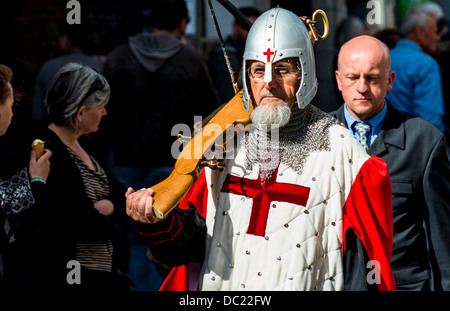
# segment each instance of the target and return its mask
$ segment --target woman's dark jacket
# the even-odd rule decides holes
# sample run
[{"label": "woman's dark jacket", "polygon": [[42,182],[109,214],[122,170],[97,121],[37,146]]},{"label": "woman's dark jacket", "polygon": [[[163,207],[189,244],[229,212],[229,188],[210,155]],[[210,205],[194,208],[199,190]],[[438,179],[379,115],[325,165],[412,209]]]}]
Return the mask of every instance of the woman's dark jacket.
[{"label": "woman's dark jacket", "polygon": [[[102,165],[107,175],[111,194],[106,198],[114,203],[114,213],[110,216],[104,216],[97,211],[86,193],[80,172],[72,159],[65,146],[55,133],[47,129],[40,139],[44,140],[47,148],[52,151],[50,175],[47,180],[48,194],[48,207],[44,215],[44,223],[39,235],[39,247],[37,251],[37,261],[39,265],[38,280],[37,286],[42,289],[43,283],[53,289],[59,286],[67,286],[66,276],[71,267],[67,267],[68,262],[76,259],[76,242],[80,240],[88,242],[100,241],[108,239],[114,240],[117,236],[116,224],[123,223],[127,218],[125,208],[125,186],[118,181],[106,167]],[[83,137],[78,140],[83,146]]]},{"label": "woman's dark jacket", "polygon": [[40,224],[40,215],[46,204],[47,193],[45,184],[41,182],[35,182],[31,183],[28,168],[28,161],[10,150],[0,146],[0,266],[0,292],[8,291],[11,292],[20,291],[29,289],[29,279],[30,273],[29,269],[30,255],[32,249],[35,236]]}]

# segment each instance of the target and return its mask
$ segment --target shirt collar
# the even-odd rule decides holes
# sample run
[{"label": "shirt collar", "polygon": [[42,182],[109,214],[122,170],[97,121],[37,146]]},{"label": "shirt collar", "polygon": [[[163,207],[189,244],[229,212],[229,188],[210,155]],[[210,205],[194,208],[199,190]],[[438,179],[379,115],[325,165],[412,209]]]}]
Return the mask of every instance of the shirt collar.
[{"label": "shirt collar", "polygon": [[[381,130],[384,124],[384,120],[387,113],[387,104],[385,101],[385,104],[383,108],[380,112],[370,119],[364,122],[371,124],[372,130],[371,135],[373,135],[377,136]],[[354,125],[354,123],[359,122],[348,112],[347,108],[347,104],[345,102],[344,110],[344,114],[347,125],[347,127],[351,130],[353,134],[355,134]]]}]

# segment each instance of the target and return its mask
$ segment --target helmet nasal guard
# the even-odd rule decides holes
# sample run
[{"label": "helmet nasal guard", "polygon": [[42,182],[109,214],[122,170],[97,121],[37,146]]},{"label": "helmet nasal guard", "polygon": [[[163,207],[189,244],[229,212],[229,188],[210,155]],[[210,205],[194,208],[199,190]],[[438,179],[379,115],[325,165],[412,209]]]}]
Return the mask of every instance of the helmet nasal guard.
[{"label": "helmet nasal guard", "polygon": [[[318,85],[316,76],[315,61],[313,46],[313,40],[303,20],[293,13],[287,10],[280,8],[274,8],[264,13],[255,20],[249,32],[247,37],[243,59],[243,101],[245,109],[248,113],[251,101],[249,88],[246,77],[248,65],[248,61],[253,60],[265,63],[265,75],[264,82],[269,83],[272,79],[272,64],[283,59],[292,58],[298,59],[301,70],[301,76],[299,80],[299,88],[296,94],[296,99],[300,109],[306,107],[314,97],[317,91]],[[308,20],[312,32],[316,31],[310,20]],[[324,24],[326,19],[325,13],[323,11]],[[320,40],[326,36],[322,37],[318,36]]]}]

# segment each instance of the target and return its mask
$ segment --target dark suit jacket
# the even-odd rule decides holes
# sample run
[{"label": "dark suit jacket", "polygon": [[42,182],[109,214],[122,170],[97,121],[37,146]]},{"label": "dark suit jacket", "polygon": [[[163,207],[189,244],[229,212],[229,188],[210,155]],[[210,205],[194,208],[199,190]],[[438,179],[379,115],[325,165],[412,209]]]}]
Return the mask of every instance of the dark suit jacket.
[{"label": "dark suit jacket", "polygon": [[[388,110],[382,130],[369,149],[368,153],[382,158],[387,164],[391,179],[394,228],[394,236],[391,265],[397,285],[400,289],[404,285],[424,281],[430,278],[431,269],[429,263],[431,262],[435,290],[450,290],[450,166],[446,151],[444,134],[427,121],[396,109],[388,103]],[[346,124],[344,113],[345,106],[343,104],[339,109],[330,113]],[[428,237],[429,254],[427,250],[427,235]],[[422,226],[425,221],[427,230]]]}]

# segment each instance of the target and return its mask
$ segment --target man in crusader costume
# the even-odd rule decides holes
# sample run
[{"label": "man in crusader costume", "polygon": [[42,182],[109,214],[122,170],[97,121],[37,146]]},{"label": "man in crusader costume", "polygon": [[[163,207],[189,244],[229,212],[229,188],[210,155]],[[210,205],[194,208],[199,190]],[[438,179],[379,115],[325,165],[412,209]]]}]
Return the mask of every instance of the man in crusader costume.
[{"label": "man in crusader costume", "polygon": [[395,284],[390,266],[393,230],[390,180],[385,162],[376,157],[370,157],[351,133],[335,119],[310,104],[317,90],[313,45],[304,22],[291,12],[277,7],[262,14],[253,24],[248,35],[243,62],[243,105],[247,110],[253,105],[252,122],[238,139],[237,149],[232,159],[226,159],[224,171],[205,169],[177,207],[161,221],[152,212],[152,189],[127,190],[127,213],[134,219],[137,229],[146,240],[154,257],[174,268],[161,289],[173,290],[395,290]]}]

